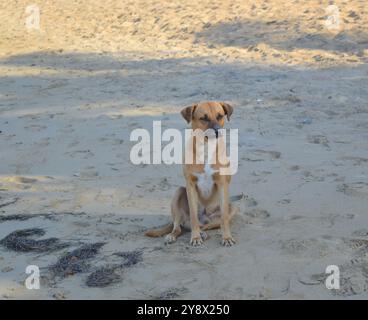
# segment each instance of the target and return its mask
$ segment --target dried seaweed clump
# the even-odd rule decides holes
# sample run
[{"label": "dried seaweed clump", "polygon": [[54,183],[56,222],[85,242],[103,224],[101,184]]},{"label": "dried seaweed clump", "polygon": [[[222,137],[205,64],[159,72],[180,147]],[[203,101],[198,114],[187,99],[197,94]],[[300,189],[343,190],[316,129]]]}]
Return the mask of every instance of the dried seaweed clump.
[{"label": "dried seaweed clump", "polygon": [[90,287],[105,287],[114,283],[118,283],[122,280],[121,275],[120,275],[115,272],[121,269],[121,265],[115,265],[110,267],[106,266],[102,267],[98,269],[89,275],[86,281],[86,285]]},{"label": "dried seaweed clump", "polygon": [[18,252],[45,252],[59,250],[68,246],[70,244],[61,242],[58,238],[51,238],[39,240],[32,239],[32,237],[40,237],[45,235],[45,230],[38,228],[33,228],[31,229],[17,230],[11,233],[0,241],[0,244],[10,250]]},{"label": "dried seaweed clump", "polygon": [[115,255],[124,258],[124,260],[122,264],[122,267],[130,267],[142,261],[142,251],[134,250],[136,251],[118,252],[113,254]]},{"label": "dried seaweed clump", "polygon": [[124,268],[128,268],[142,261],[142,251],[134,250],[136,251],[120,252],[114,253],[114,255],[118,256],[123,258],[123,263],[117,264],[110,266],[104,266],[98,269],[89,275],[86,281],[86,285],[90,287],[105,287],[112,284],[120,282],[122,279],[121,273]]},{"label": "dried seaweed clump", "polygon": [[59,277],[63,278],[77,273],[81,273],[86,272],[90,270],[90,266],[88,263],[89,260],[98,254],[99,250],[105,243],[100,243],[87,244],[83,245],[83,246],[68,253],[62,257],[53,265],[49,267],[49,271],[50,270],[54,277]]}]

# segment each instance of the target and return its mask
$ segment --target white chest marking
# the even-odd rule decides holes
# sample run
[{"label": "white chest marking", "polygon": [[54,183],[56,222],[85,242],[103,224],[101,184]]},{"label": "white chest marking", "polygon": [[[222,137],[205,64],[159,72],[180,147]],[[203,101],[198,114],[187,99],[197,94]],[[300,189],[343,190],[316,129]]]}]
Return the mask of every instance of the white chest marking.
[{"label": "white chest marking", "polygon": [[212,175],[220,170],[215,170],[209,165],[211,164],[206,164],[204,168],[204,172],[200,173],[195,173],[194,175],[198,178],[197,185],[200,191],[201,195],[205,198],[209,198],[209,195],[210,197],[212,191],[213,185],[214,184]]}]

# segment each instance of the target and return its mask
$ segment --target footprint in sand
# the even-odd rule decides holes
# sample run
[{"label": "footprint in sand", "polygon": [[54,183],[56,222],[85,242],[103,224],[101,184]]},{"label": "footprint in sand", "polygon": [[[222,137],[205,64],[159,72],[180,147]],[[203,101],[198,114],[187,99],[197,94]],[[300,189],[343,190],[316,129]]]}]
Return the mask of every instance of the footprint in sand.
[{"label": "footprint in sand", "polygon": [[153,296],[152,298],[158,300],[164,300],[175,299],[179,298],[187,293],[188,293],[188,289],[184,287],[178,287],[180,288],[172,287],[174,288],[170,288],[158,294]]},{"label": "footprint in sand", "polygon": [[71,151],[64,153],[66,154],[72,158],[74,158],[78,156],[82,157],[84,159],[88,159],[94,156],[94,153],[89,150],[77,150],[75,151]]},{"label": "footprint in sand", "polygon": [[245,205],[248,207],[254,207],[258,205],[258,202],[253,197],[246,195],[245,198]]},{"label": "footprint in sand", "polygon": [[79,145],[80,141],[76,140],[75,140],[71,142],[70,142],[67,147],[67,148],[71,148],[76,146]]},{"label": "footprint in sand", "polygon": [[106,137],[102,137],[97,140],[103,143],[108,143],[112,145],[122,145],[124,142],[124,140],[122,139]]},{"label": "footprint in sand", "polygon": [[66,85],[67,85],[68,81],[64,80],[58,81],[60,80],[54,80],[50,85],[44,88],[40,89],[40,91],[44,91],[53,89],[60,88]]},{"label": "footprint in sand", "polygon": [[39,141],[34,143],[36,146],[41,147],[47,147],[50,143],[50,138],[44,138],[40,140]]},{"label": "footprint in sand", "polygon": [[160,182],[152,185],[152,182],[150,181],[145,181],[144,183],[135,185],[138,188],[143,188],[148,191],[150,192],[154,192],[156,190],[165,191],[170,190],[172,186],[170,182],[169,183],[168,178],[162,178]]},{"label": "footprint in sand", "polygon": [[42,116],[42,114],[40,113],[32,113],[30,114],[26,114],[18,117],[18,119],[35,120],[40,120]]},{"label": "footprint in sand", "polygon": [[159,190],[166,191],[171,189],[171,185],[167,178],[163,178],[158,184],[158,186]]},{"label": "footprint in sand", "polygon": [[312,247],[316,247],[317,243],[318,245],[318,240],[314,239],[290,239],[285,241],[281,241],[281,249],[287,253],[293,255],[302,253],[308,250]]},{"label": "footprint in sand", "polygon": [[278,201],[279,204],[286,205],[291,203],[291,199],[282,199]]},{"label": "footprint in sand", "polygon": [[263,209],[255,208],[248,210],[243,213],[244,215],[244,216],[255,219],[265,219],[270,217],[270,215],[268,211]]},{"label": "footprint in sand", "polygon": [[90,179],[98,177],[99,175],[98,171],[96,171],[94,166],[89,166],[85,168],[78,174],[74,174],[74,176],[76,176],[82,179]]},{"label": "footprint in sand", "polygon": [[368,158],[360,157],[356,157],[351,156],[347,157],[343,157],[340,159],[348,161],[352,161],[354,166],[362,166],[360,165],[368,163]]},{"label": "footprint in sand", "polygon": [[306,170],[302,172],[303,178],[306,181],[318,181],[320,182],[325,180],[326,179],[322,176],[313,175],[310,171]]},{"label": "footprint in sand", "polygon": [[289,167],[289,170],[294,171],[298,171],[300,168],[300,166],[298,165],[293,165]]},{"label": "footprint in sand", "polygon": [[48,127],[44,125],[40,125],[34,124],[35,125],[31,125],[24,127],[24,128],[33,132],[38,132],[47,128]]},{"label": "footprint in sand", "polygon": [[326,146],[328,146],[329,141],[328,140],[326,136],[322,135],[310,135],[307,137],[307,141],[310,143],[315,144],[320,144]]},{"label": "footprint in sand", "polygon": [[58,293],[54,293],[52,296],[54,299],[59,300],[63,300],[67,299],[68,295],[64,292],[56,292]]},{"label": "footprint in sand", "polygon": [[357,182],[353,183],[348,183],[340,185],[337,187],[337,191],[342,192],[347,195],[350,196],[364,198],[368,198],[368,183],[364,182]]},{"label": "footprint in sand", "polygon": [[276,151],[262,150],[250,150],[248,153],[248,155],[244,157],[242,157],[243,160],[250,161],[259,161],[272,160],[279,159],[281,156],[281,152]]}]

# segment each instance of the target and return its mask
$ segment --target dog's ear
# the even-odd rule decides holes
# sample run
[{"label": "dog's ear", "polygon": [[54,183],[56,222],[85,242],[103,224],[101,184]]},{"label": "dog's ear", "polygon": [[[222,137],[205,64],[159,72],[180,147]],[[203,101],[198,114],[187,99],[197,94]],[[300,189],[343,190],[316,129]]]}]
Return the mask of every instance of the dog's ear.
[{"label": "dog's ear", "polygon": [[192,119],[193,114],[197,105],[191,105],[193,106],[184,107],[186,108],[182,109],[181,114],[183,117],[187,122],[188,123],[190,123]]},{"label": "dog's ear", "polygon": [[220,102],[221,106],[223,107],[224,111],[227,116],[227,120],[229,121],[230,119],[231,114],[232,116],[233,111],[233,107],[227,103],[223,102]]}]

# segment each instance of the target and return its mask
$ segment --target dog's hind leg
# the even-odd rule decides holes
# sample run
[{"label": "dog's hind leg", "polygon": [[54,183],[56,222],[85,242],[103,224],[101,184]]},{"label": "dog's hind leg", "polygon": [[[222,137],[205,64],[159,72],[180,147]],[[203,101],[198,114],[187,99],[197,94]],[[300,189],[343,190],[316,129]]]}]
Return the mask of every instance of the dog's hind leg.
[{"label": "dog's hind leg", "polygon": [[171,205],[171,210],[173,221],[173,227],[171,233],[168,234],[165,239],[165,243],[169,244],[175,242],[180,235],[182,234],[182,230],[181,225],[185,220],[185,219],[189,214],[188,202],[187,198],[186,189],[183,187],[179,187],[176,192],[172,200]]},{"label": "dog's hind leg", "polygon": [[[206,224],[201,227],[201,230],[206,231],[210,230],[219,229],[221,226],[221,217],[220,215],[221,213],[219,209],[214,213],[212,214],[216,216],[216,218],[210,222]],[[234,206],[231,204],[229,204],[229,220],[231,220],[235,214],[237,214],[239,210],[236,206]]]}]

